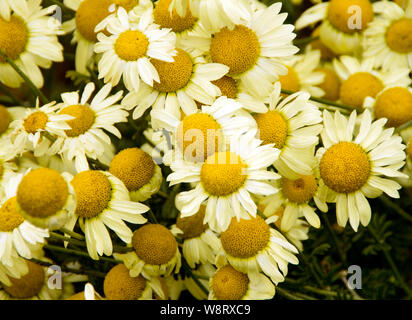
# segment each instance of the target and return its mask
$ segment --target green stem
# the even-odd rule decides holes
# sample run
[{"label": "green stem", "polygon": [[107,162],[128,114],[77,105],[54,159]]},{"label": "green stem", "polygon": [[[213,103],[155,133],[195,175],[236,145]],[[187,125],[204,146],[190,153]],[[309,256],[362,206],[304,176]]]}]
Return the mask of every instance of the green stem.
[{"label": "green stem", "polygon": [[410,222],[412,222],[412,216],[410,215],[404,210],[395,203],[390,200],[386,195],[383,195],[378,198],[386,205],[386,206],[392,209],[396,212],[402,217]]},{"label": "green stem", "polygon": [[165,199],[169,199],[169,196],[164,192],[160,190],[159,190],[157,194]]},{"label": "green stem", "polygon": [[346,256],[344,252],[339,245],[339,243],[335,233],[332,228],[332,226],[330,222],[328,216],[327,218],[327,213],[325,213],[323,214],[325,222],[325,223],[330,234],[331,234],[332,238],[333,241],[339,255],[343,263],[346,264]]},{"label": "green stem", "polygon": [[[82,251],[71,249],[63,248],[58,246],[52,245],[46,244],[48,245],[44,245],[44,248],[52,251],[56,251],[74,255],[86,257],[90,259],[92,259],[91,258],[88,253]],[[122,263],[122,261],[120,260],[115,259],[106,257],[99,257],[99,260],[105,261],[117,264]]]},{"label": "green stem", "polygon": [[158,224],[158,221],[155,215],[152,210],[151,208],[147,213],[148,213],[148,217],[151,222],[157,224]]},{"label": "green stem", "polygon": [[194,281],[205,294],[208,295],[209,293],[208,289],[206,289],[204,285],[200,282],[199,277],[192,272],[192,270],[185,259],[182,256],[182,265],[183,269],[187,272]]},{"label": "green stem", "polygon": [[24,106],[25,105],[24,102],[23,102],[16,97],[0,82],[0,91],[2,91],[6,96],[10,98],[11,102],[15,104],[16,105],[20,106]]},{"label": "green stem", "polygon": [[14,104],[14,103],[12,99],[6,96],[0,96],[0,104],[8,105],[10,106]]},{"label": "green stem", "polygon": [[289,300],[305,300],[304,298],[300,297],[295,294],[292,293],[285,289],[278,287],[276,287],[276,290],[278,294],[285,298]]},{"label": "green stem", "polygon": [[399,133],[403,130],[411,126],[412,126],[412,120],[409,121],[403,124],[396,128],[395,127],[395,132]]},{"label": "green stem", "polygon": [[71,236],[73,238],[80,240],[84,240],[85,238],[84,236],[80,234],[70,230],[66,228],[60,228],[60,231]]},{"label": "green stem", "polygon": [[298,46],[303,45],[308,43],[319,39],[319,36],[310,36],[312,37],[308,37],[299,39],[295,39],[293,42],[294,45]]},{"label": "green stem", "polygon": [[[319,294],[320,295],[336,297],[338,296],[338,293],[333,291],[318,288],[307,285],[304,285],[302,288],[307,291],[308,291]],[[297,285],[302,285],[297,281],[292,279],[286,278],[284,282],[289,283]]]}]

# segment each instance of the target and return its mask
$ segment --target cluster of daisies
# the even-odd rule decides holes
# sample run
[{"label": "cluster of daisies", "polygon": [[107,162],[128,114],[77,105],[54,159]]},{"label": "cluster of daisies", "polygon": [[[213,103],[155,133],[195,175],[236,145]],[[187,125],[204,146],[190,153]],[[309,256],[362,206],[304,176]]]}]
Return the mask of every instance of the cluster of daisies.
[{"label": "cluster of daisies", "polygon": [[[368,200],[385,194],[396,199],[400,188],[411,186],[412,155],[410,122],[412,118],[412,1],[331,0],[313,5],[300,16],[295,25],[287,24],[279,2],[268,6],[254,0],[63,0],[65,21],[56,20],[56,6],[42,7],[42,0],[0,0],[0,88],[19,88],[25,81],[40,89],[44,83],[42,71],[65,59],[59,37],[71,34],[75,51],[73,67],[77,73],[92,80],[78,91],[62,93],[57,101],[48,102],[41,98],[29,106],[0,106],[0,299],[107,299],[112,300],[177,299],[185,289],[198,299],[272,299],[277,285],[287,277],[289,264],[296,265],[310,228],[320,228],[322,214],[336,214],[337,225],[355,230],[370,223],[372,211]],[[103,291],[99,293],[82,273],[83,265],[72,261],[63,274],[63,287],[50,286],[50,265],[55,264],[46,253],[55,250],[68,254],[79,252],[97,263],[102,260],[113,262],[113,267],[101,276]],[[148,124],[143,133],[145,144],[119,150],[113,142],[121,138],[120,122],[136,131],[136,124]],[[178,214],[171,224],[161,220],[160,213],[150,208],[152,198],[172,198]],[[313,34],[305,46],[295,47],[296,29]],[[81,291],[75,290],[74,282],[85,282]]]}]

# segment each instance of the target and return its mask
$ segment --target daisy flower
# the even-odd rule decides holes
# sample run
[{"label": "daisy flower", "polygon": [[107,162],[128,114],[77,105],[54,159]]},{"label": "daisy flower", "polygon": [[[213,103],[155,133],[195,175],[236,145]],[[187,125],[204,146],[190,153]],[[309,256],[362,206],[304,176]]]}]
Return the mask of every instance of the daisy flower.
[{"label": "daisy flower", "polygon": [[358,120],[360,124],[356,137],[354,130],[357,119],[356,111],[353,111],[348,119],[336,111],[334,117],[327,111],[323,112],[324,128],[321,135],[323,147],[317,150],[316,156],[319,162],[320,179],[319,184],[319,201],[335,202],[338,226],[345,227],[347,220],[356,232],[360,223],[364,226],[369,224],[371,217],[371,209],[366,198],[374,198],[380,196],[384,191],[389,197],[399,198],[398,191],[401,187],[393,178],[406,176],[398,170],[404,166],[405,154],[401,137],[393,134],[394,128],[384,129],[386,119],[380,119],[372,122],[370,111],[365,110]]},{"label": "daisy flower", "polygon": [[120,239],[126,243],[130,243],[132,236],[132,232],[124,221],[136,224],[143,224],[147,221],[141,214],[149,210],[148,207],[140,203],[130,201],[128,190],[120,180],[108,172],[88,170],[81,172],[75,176],[71,182],[76,195],[76,209],[74,214],[64,227],[72,231],[78,219],[81,228],[85,235],[88,252],[91,258],[97,260],[104,254],[110,256],[113,252],[113,247],[110,235],[107,229],[108,228],[114,231]]},{"label": "daisy flower", "polygon": [[175,34],[168,29],[161,29],[153,23],[152,9],[148,9],[140,18],[137,23],[131,19],[131,13],[128,14],[124,8],[120,7],[117,12],[117,17],[109,21],[106,28],[111,35],[107,36],[101,32],[97,35],[98,41],[94,47],[95,52],[103,54],[98,64],[99,79],[104,78],[105,83],[110,82],[113,86],[117,85],[122,77],[126,88],[130,91],[135,90],[139,90],[141,80],[152,87],[154,81],[160,82],[159,75],[155,67],[150,59],[157,59],[160,61],[173,62],[173,57],[176,53],[174,48],[176,39]]},{"label": "daisy flower", "polygon": [[276,82],[273,90],[269,98],[269,106],[266,112],[254,115],[258,128],[259,139],[262,139],[264,145],[270,144],[280,150],[280,154],[273,164],[280,174],[290,179],[298,179],[299,175],[310,175],[315,164],[313,160],[313,155],[310,151],[319,141],[318,135],[322,129],[321,120],[321,113],[315,105],[309,102],[310,95],[306,92],[297,92],[288,96],[282,100],[280,83]]},{"label": "daisy flower", "polygon": [[152,58],[151,62],[155,69],[159,77],[153,84],[153,86],[141,85],[139,91],[132,91],[123,99],[122,104],[128,109],[135,107],[133,114],[134,119],[141,117],[146,110],[151,106],[155,109],[165,109],[176,117],[180,119],[180,109],[186,114],[191,114],[197,111],[198,107],[196,101],[202,104],[211,105],[215,99],[221,93],[218,87],[212,84],[212,81],[219,79],[228,72],[228,67],[217,63],[206,63],[202,56],[192,54],[179,48],[173,62],[168,62]]},{"label": "daisy flower", "polygon": [[120,139],[121,137],[120,131],[114,126],[117,123],[127,121],[128,112],[122,109],[116,102],[120,100],[123,92],[120,91],[113,95],[109,96],[112,87],[109,83],[98,91],[90,103],[88,102],[95,88],[94,83],[88,83],[84,89],[80,99],[78,92],[69,92],[61,95],[63,103],[57,104],[60,110],[57,114],[64,115],[69,115],[75,118],[66,122],[72,129],[64,131],[68,137],[58,137],[52,148],[56,148],[62,156],[64,160],[70,162],[74,160],[76,169],[79,172],[90,169],[86,157],[102,160],[101,156],[112,153],[112,146],[110,138],[103,130],[108,131]]},{"label": "daisy flower", "polygon": [[141,274],[146,278],[156,277],[162,275],[168,276],[173,272],[178,273],[181,266],[181,256],[176,239],[168,228],[160,224],[147,224],[134,231],[132,241],[127,245],[135,250],[126,254],[115,253],[114,257],[123,261],[125,265],[128,269],[131,277],[136,277]]},{"label": "daisy flower", "polygon": [[340,101],[347,105],[353,106],[358,109],[362,108],[365,98],[370,97],[375,98],[378,93],[382,91],[385,87],[394,86],[408,86],[412,81],[409,76],[409,70],[406,68],[391,70],[391,72],[385,71],[375,71],[373,67],[374,63],[374,58],[364,59],[361,61],[353,57],[347,56],[341,56],[340,59],[334,59],[333,64],[335,70],[341,81],[339,96]]},{"label": "daisy flower", "polygon": [[13,266],[4,265],[2,261],[0,261],[0,286],[5,285],[10,286],[12,282],[11,282],[10,278],[19,278],[23,275],[27,274],[29,269],[25,259],[21,257],[14,251],[12,251],[12,257],[14,261]]},{"label": "daisy flower", "polygon": [[266,170],[279,156],[279,150],[273,147],[273,144],[261,145],[262,141],[255,138],[257,130],[253,129],[242,135],[234,136],[230,139],[230,147],[224,151],[218,151],[212,154],[202,163],[175,162],[171,167],[174,172],[167,179],[171,185],[184,182],[193,183],[194,189],[179,193],[176,197],[176,206],[180,211],[182,217],[190,217],[198,212],[202,203],[205,202],[206,208],[204,221],[214,231],[220,232],[227,229],[233,216],[234,217],[247,219],[256,215],[257,206],[250,195],[268,195],[276,193],[277,189],[267,182],[281,178],[278,174]]},{"label": "daisy flower", "polygon": [[378,15],[368,26],[364,33],[364,39],[363,44],[365,57],[375,57],[374,66],[376,68],[382,67],[383,69],[402,68],[412,69],[412,38],[411,34],[412,26],[412,3],[405,10],[394,2],[386,1],[378,1],[373,4],[373,9]]},{"label": "daisy flower", "polygon": [[[39,88],[43,86],[43,76],[39,67],[44,68],[50,68],[53,62],[59,62],[63,61],[63,47],[58,41],[57,35],[63,34],[60,23],[56,18],[48,16],[56,10],[56,5],[45,8],[41,8],[39,0],[31,0],[23,1],[19,0],[13,3],[9,1],[0,6],[1,17],[0,18],[0,47],[1,51],[17,65],[30,79]],[[0,81],[9,87],[16,88],[20,86],[24,81],[8,63],[4,57],[0,56]],[[10,4],[13,11],[11,14],[6,3]]]},{"label": "daisy flower", "polygon": [[247,219],[242,219],[238,220],[233,218],[227,230],[221,233],[220,239],[222,252],[217,259],[222,259],[226,258],[232,267],[239,271],[247,274],[263,272],[266,275],[276,284],[283,281],[288,271],[288,263],[298,264],[298,260],[295,255],[299,251],[280,233],[268,225],[273,222],[274,218],[269,218],[265,220],[258,216]]},{"label": "daisy flower", "polygon": [[5,145],[10,143],[10,136],[14,129],[9,125],[15,121],[23,118],[26,112],[26,108],[22,107],[6,107],[0,104],[0,145]]}]

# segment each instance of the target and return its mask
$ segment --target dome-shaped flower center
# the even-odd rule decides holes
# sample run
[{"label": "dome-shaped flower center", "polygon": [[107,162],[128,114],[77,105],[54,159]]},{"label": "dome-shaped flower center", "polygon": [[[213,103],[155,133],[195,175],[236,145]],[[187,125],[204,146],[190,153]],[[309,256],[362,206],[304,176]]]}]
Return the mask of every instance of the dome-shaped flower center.
[{"label": "dome-shaped flower center", "polygon": [[242,219],[238,220],[233,218],[227,230],[221,233],[221,240],[223,248],[227,254],[234,257],[241,258],[248,258],[253,257],[266,247],[270,240],[270,228],[264,220],[257,215],[254,219],[252,216],[250,220]]},{"label": "dome-shaped flower center", "polygon": [[[13,15],[8,22],[1,17],[0,18],[0,49],[12,60],[16,60],[25,49],[26,45],[28,41],[28,31],[25,23],[22,19],[18,17]],[[5,63],[7,60],[0,56],[0,63]]]},{"label": "dome-shaped flower center", "polygon": [[149,42],[147,37],[141,32],[137,30],[127,30],[120,34],[115,43],[114,48],[115,51],[120,58],[127,61],[135,61],[144,56],[148,50]]},{"label": "dome-shaped flower center", "polygon": [[177,246],[177,242],[172,233],[165,227],[159,224],[147,224],[136,230],[133,235],[132,244],[138,257],[148,264],[155,265],[160,265],[168,263],[176,254]]},{"label": "dome-shaped flower center", "polygon": [[244,164],[239,156],[230,152],[217,152],[207,158],[206,162],[202,165],[201,172],[201,177],[200,179],[205,191],[214,196],[227,196],[239,190],[244,184],[247,178],[246,171],[247,166]]},{"label": "dome-shaped flower center", "polygon": [[159,25],[163,28],[171,28],[174,32],[178,33],[183,31],[188,30],[193,27],[193,26],[197,20],[191,13],[189,6],[187,8],[186,15],[183,17],[177,14],[176,10],[174,8],[172,14],[170,13],[169,8],[172,0],[159,0],[157,3],[155,8],[153,12],[154,18],[154,22]]},{"label": "dome-shaped flower center", "polygon": [[240,272],[236,270],[230,265],[226,265],[218,270],[214,276],[212,280],[212,288],[215,295],[218,300],[241,300],[245,295],[248,289],[249,281],[247,274]]},{"label": "dome-shaped flower center", "polygon": [[90,171],[84,171],[76,175],[71,182],[76,195],[76,215],[86,218],[92,218],[98,216],[102,211],[106,209],[111,199],[112,193],[112,189],[110,181],[108,179],[102,172],[89,170]]},{"label": "dome-shaped flower center", "polygon": [[386,41],[388,46],[393,50],[400,53],[412,53],[412,18],[404,18],[393,23],[388,29],[386,33]]},{"label": "dome-shaped flower center", "polygon": [[215,33],[211,41],[210,51],[212,62],[224,64],[230,68],[229,74],[232,75],[240,74],[252,68],[256,63],[260,54],[260,44],[257,36],[254,31],[243,25],[237,25],[231,30],[226,27]]},{"label": "dome-shaped flower center", "polygon": [[24,219],[20,214],[18,211],[16,197],[13,197],[8,200],[1,206],[0,211],[0,232],[11,232],[15,229],[19,227],[24,221]]},{"label": "dome-shaped flower center", "polygon": [[155,59],[152,59],[151,62],[156,69],[159,75],[160,83],[154,82],[153,87],[157,90],[161,92],[174,92],[185,87],[188,83],[192,76],[193,67],[193,63],[191,58],[188,53],[181,49],[177,48],[177,55],[173,57],[174,62],[167,62]]},{"label": "dome-shaped flower center", "polygon": [[219,143],[222,144],[222,136],[221,127],[213,117],[204,113],[197,113],[185,117],[178,126],[176,138],[178,147],[183,151],[185,159],[188,161],[199,161],[203,162],[207,157],[215,153],[219,148]]},{"label": "dome-shaped flower center", "polygon": [[335,101],[339,98],[340,84],[340,80],[336,73],[332,69],[325,67],[320,67],[315,69],[315,71],[320,72],[321,72],[325,75],[324,78],[323,82],[317,86],[322,89],[325,93],[325,94],[322,98],[327,99],[325,100]]},{"label": "dome-shaped flower center", "polygon": [[259,131],[259,139],[263,141],[263,144],[267,144],[274,143],[276,148],[281,149],[285,144],[288,132],[288,125],[283,116],[278,112],[274,110],[271,110],[265,113],[261,113],[254,115]]},{"label": "dome-shaped flower center", "polygon": [[223,76],[223,77],[217,80],[211,82],[215,85],[221,90],[221,96],[225,96],[234,100],[237,96],[238,91],[237,86],[235,79],[232,78],[228,76]]},{"label": "dome-shaped flower center", "polygon": [[40,168],[32,171],[25,175],[19,185],[17,192],[17,201],[19,206],[24,212],[33,217],[45,218],[53,215],[60,211],[64,206],[67,200],[68,194],[68,185],[60,173],[52,169],[46,168]]},{"label": "dome-shaped flower center", "polygon": [[327,186],[334,191],[340,193],[352,193],[362,188],[369,178],[371,168],[368,156],[360,145],[350,142],[339,142],[331,147],[325,152],[320,161],[320,173],[321,177]]},{"label": "dome-shaped flower center", "polygon": [[201,235],[208,227],[208,223],[204,224],[205,210],[205,206],[201,206],[198,212],[194,215],[187,217],[182,218],[180,214],[179,215],[176,222],[176,226],[183,231],[183,234],[179,234],[179,238],[180,237],[184,239],[189,239],[197,237]]},{"label": "dome-shaped flower center", "polygon": [[384,91],[377,96],[374,107],[375,116],[378,118],[384,117],[388,119],[386,126],[392,127],[396,127],[401,125],[412,119],[412,94],[407,88],[399,87],[393,87]]},{"label": "dome-shaped flower center", "polygon": [[366,72],[357,72],[348,77],[341,85],[340,90],[340,99],[343,103],[357,108],[361,108],[363,104],[365,98],[369,96],[375,98],[378,93],[384,88],[382,83],[380,79],[370,73]]},{"label": "dome-shaped flower center", "polygon": [[129,12],[131,10],[139,4],[139,0],[111,0],[112,3],[117,7],[122,7],[127,11]]},{"label": "dome-shaped flower center", "polygon": [[74,119],[66,121],[67,123],[72,129],[65,131],[68,137],[76,137],[84,133],[90,129],[94,123],[95,119],[95,113],[90,107],[82,105],[72,105],[67,107],[66,107],[59,112],[59,114],[66,114],[70,115],[74,117]]},{"label": "dome-shaped flower center", "polygon": [[[321,54],[321,58],[322,60],[329,61],[336,57],[336,54],[328,47],[323,43],[321,39],[316,39],[310,42],[313,50],[320,50]],[[311,35],[313,37],[319,37],[320,33],[320,26],[316,28],[315,28]]]},{"label": "dome-shaped flower center", "polygon": [[330,0],[328,7],[328,19],[333,26],[342,32],[352,34],[360,31],[366,29],[368,23],[373,20],[374,15],[372,5],[369,0]]},{"label": "dome-shaped flower center", "polygon": [[111,269],[107,274],[104,280],[103,286],[104,292],[106,299],[111,300],[136,300],[140,298],[143,292],[146,287],[146,280],[140,275],[136,277],[131,277],[127,268],[124,264],[118,264]]},{"label": "dome-shaped flower center", "polygon": [[46,126],[48,119],[48,117],[44,112],[38,111],[29,115],[24,121],[23,125],[27,133],[35,134],[38,130],[44,130]]},{"label": "dome-shaped flower center", "polygon": [[279,76],[279,81],[281,84],[281,88],[287,90],[294,92],[298,91],[300,88],[300,82],[299,77],[295,70],[291,67],[287,66],[284,66],[288,69],[288,73],[285,75]]},{"label": "dome-shaped flower center", "polygon": [[110,14],[109,7],[113,2],[112,0],[85,0],[80,3],[75,15],[76,28],[81,35],[87,40],[92,42],[96,42],[97,40],[96,34],[94,30],[97,24],[99,23]]},{"label": "dome-shaped flower center", "polygon": [[110,165],[109,171],[123,182],[129,191],[134,191],[139,189],[148,183],[153,176],[155,165],[151,156],[142,150],[137,148],[129,148],[121,151],[114,157]]},{"label": "dome-shaped flower center", "polygon": [[6,132],[9,127],[9,125],[11,121],[11,117],[6,107],[0,105],[0,136],[5,132]]},{"label": "dome-shaped flower center", "polygon": [[289,201],[294,202],[299,204],[308,202],[315,194],[317,190],[317,183],[315,177],[312,175],[308,175],[302,176],[299,179],[293,180],[282,178],[282,191],[284,195]]},{"label": "dome-shaped flower center", "polygon": [[10,277],[11,286],[4,285],[4,289],[8,294],[14,298],[19,299],[27,299],[35,296],[39,294],[44,284],[45,276],[43,267],[30,261],[26,261],[29,270],[27,274],[18,279],[12,278]]}]

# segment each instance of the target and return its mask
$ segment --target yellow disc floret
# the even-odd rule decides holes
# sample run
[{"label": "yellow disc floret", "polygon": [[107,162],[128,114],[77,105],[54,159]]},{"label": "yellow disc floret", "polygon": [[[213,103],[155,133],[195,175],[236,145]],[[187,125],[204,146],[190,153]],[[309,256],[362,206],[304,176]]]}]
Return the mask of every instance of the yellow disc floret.
[{"label": "yellow disc floret", "polygon": [[72,129],[65,131],[68,137],[76,137],[84,133],[91,128],[94,123],[95,119],[95,113],[90,107],[82,105],[72,105],[65,108],[58,113],[61,114],[66,114],[70,115],[74,117],[74,119],[66,121],[67,123]]},{"label": "yellow disc floret", "polygon": [[38,111],[29,115],[24,121],[23,125],[27,133],[35,134],[38,130],[44,130],[46,126],[48,119],[48,117],[44,112]]},{"label": "yellow disc floret", "polygon": [[363,104],[365,98],[369,96],[375,98],[376,96],[384,87],[380,79],[370,73],[366,72],[357,72],[348,77],[341,85],[340,90],[340,100],[345,104],[352,106],[356,108],[361,108]]},{"label": "yellow disc floret", "polygon": [[224,64],[230,68],[229,74],[231,75],[240,74],[252,68],[256,63],[260,54],[260,44],[257,36],[254,31],[243,25],[236,25],[232,30],[227,27],[222,29],[214,35],[211,42],[210,51],[212,62]]},{"label": "yellow disc floret", "polygon": [[147,224],[136,230],[133,235],[132,242],[133,246],[138,257],[146,263],[153,265],[158,265],[167,264],[175,256],[177,249],[177,242],[172,233],[165,226],[158,224]]},{"label": "yellow disc floret", "polygon": [[205,113],[197,113],[185,117],[179,125],[176,136],[177,144],[184,154],[186,160],[190,161],[204,161],[209,156],[217,151],[219,147],[219,143],[222,143],[222,139],[221,127],[213,117]]},{"label": "yellow disc floret", "polygon": [[40,168],[32,171],[25,175],[18,186],[17,195],[17,201],[20,208],[27,214],[33,217],[44,218],[50,217],[60,211],[65,206],[69,193],[68,184],[60,174],[60,173],[55,170],[47,168]]},{"label": "yellow disc floret", "polygon": [[393,23],[388,29],[386,33],[386,41],[388,46],[393,50],[400,53],[412,53],[412,18],[404,18]]},{"label": "yellow disc floret", "polygon": [[110,0],[85,0],[80,3],[75,15],[76,28],[81,35],[87,40],[93,42],[97,41],[95,30],[96,25],[99,23],[110,14],[109,7],[113,2]]},{"label": "yellow disc floret", "polygon": [[[16,60],[20,55],[24,51],[28,41],[28,31],[25,22],[19,17],[12,15],[9,21],[7,21],[0,16],[0,48],[5,54],[8,57],[12,60]],[[0,56],[0,63],[5,63],[6,59]]]},{"label": "yellow disc floret", "polygon": [[176,226],[183,231],[183,234],[179,234],[179,238],[180,237],[184,239],[189,239],[197,237],[201,235],[208,228],[208,224],[204,223],[205,211],[205,206],[201,206],[198,212],[194,215],[187,217],[182,218],[180,214],[179,215],[176,222]]},{"label": "yellow disc floret", "polygon": [[322,98],[327,99],[325,100],[335,101],[339,98],[340,84],[340,80],[336,73],[336,72],[329,68],[323,67],[319,67],[321,68],[316,68],[315,71],[320,72],[321,72],[325,75],[322,83],[318,85],[317,86],[322,89],[325,93],[325,94]]},{"label": "yellow disc floret", "polygon": [[371,168],[369,158],[366,153],[360,145],[350,142],[339,142],[328,149],[321,158],[320,165],[320,173],[321,177],[327,186],[334,191],[340,193],[352,193],[362,188],[369,178]]},{"label": "yellow disc floret", "polygon": [[4,289],[8,294],[14,298],[19,299],[26,299],[31,298],[39,294],[44,284],[45,279],[45,275],[43,267],[30,261],[26,261],[29,270],[27,274],[18,279],[12,278],[10,277],[11,286],[4,285]]},{"label": "yellow disc floret", "polygon": [[117,7],[122,7],[127,11],[129,12],[131,10],[139,4],[139,0],[112,0],[112,3]]},{"label": "yellow disc floret", "polygon": [[137,30],[127,30],[119,35],[114,45],[114,49],[117,55],[122,59],[126,61],[136,61],[145,55],[147,51],[149,46],[149,42],[147,37],[141,32]]},{"label": "yellow disc floret", "polygon": [[247,178],[246,171],[247,166],[244,164],[239,156],[230,152],[217,152],[207,158],[206,162],[202,165],[201,172],[201,182],[206,192],[214,196],[227,196],[239,190],[244,184]]},{"label": "yellow disc floret", "polygon": [[1,206],[0,211],[0,232],[11,232],[15,229],[19,227],[24,221],[24,219],[20,214],[18,211],[16,197],[13,197],[8,200]]},{"label": "yellow disc floret", "polygon": [[152,59],[151,62],[156,69],[159,75],[160,83],[154,81],[153,87],[157,90],[161,92],[174,92],[185,87],[188,83],[192,76],[193,68],[193,63],[191,58],[188,53],[181,49],[177,48],[177,55],[173,57],[174,62],[167,62],[155,59]]},{"label": "yellow disc floret", "polygon": [[0,105],[0,137],[9,127],[9,125],[11,121],[11,117],[6,107]]},{"label": "yellow disc floret", "polygon": [[178,33],[187,30],[191,29],[197,20],[191,13],[189,6],[187,8],[186,15],[183,17],[177,14],[176,10],[174,8],[172,14],[170,13],[169,8],[172,0],[159,0],[157,3],[153,13],[154,18],[154,22],[159,25],[163,28],[171,28],[174,32]]},{"label": "yellow disc floret", "polygon": [[296,72],[292,67],[286,66],[287,70],[288,68],[288,73],[285,75],[279,76],[279,81],[281,84],[281,88],[287,90],[294,92],[298,91],[300,88],[300,82],[298,74]]},{"label": "yellow disc floret", "polygon": [[300,204],[305,203],[312,199],[315,194],[317,190],[317,183],[315,177],[312,175],[305,175],[307,176],[302,176],[298,179],[292,180],[286,178],[282,178],[282,191],[284,195],[289,201]]},{"label": "yellow disc floret", "polygon": [[233,257],[242,258],[250,258],[256,255],[267,246],[270,240],[270,227],[263,219],[258,216],[247,219],[240,219],[239,221],[235,218],[233,218],[227,230],[221,233],[221,240],[224,251]]},{"label": "yellow disc floret", "polygon": [[218,270],[214,276],[212,280],[212,288],[215,295],[218,300],[241,300],[245,295],[248,289],[249,281],[247,274],[240,272],[236,270],[230,265],[226,265]]},{"label": "yellow disc floret", "polygon": [[146,287],[146,280],[140,275],[136,277],[131,277],[128,270],[124,264],[118,264],[111,269],[107,274],[104,280],[103,286],[106,299],[111,300],[136,300],[140,298],[142,294]]},{"label": "yellow disc floret", "polygon": [[84,171],[76,175],[71,182],[76,195],[76,215],[86,218],[92,218],[97,216],[106,209],[111,199],[112,193],[112,189],[110,181],[102,172],[89,170],[90,171]]},{"label": "yellow disc floret", "polygon": [[155,168],[155,164],[151,156],[142,150],[137,148],[129,148],[121,151],[114,157],[110,165],[109,171],[123,182],[129,191],[136,191],[148,183],[153,176]]},{"label": "yellow disc floret", "polygon": [[274,110],[270,110],[269,112],[256,114],[254,117],[258,126],[259,132],[259,139],[263,141],[263,144],[269,144],[274,143],[276,148],[281,149],[285,144],[288,132],[288,125],[283,116],[278,112]]},{"label": "yellow disc floret", "polygon": [[386,126],[395,127],[399,126],[407,122],[412,119],[412,94],[407,88],[401,87],[393,87],[386,90],[379,94],[375,102],[374,109],[375,115],[378,119],[384,117],[388,119]]},{"label": "yellow disc floret", "polygon": [[217,80],[211,82],[215,85],[221,90],[221,96],[225,96],[232,99],[235,99],[238,91],[237,86],[235,79],[232,78],[228,76],[223,76],[223,77]]},{"label": "yellow disc floret", "polygon": [[363,30],[367,28],[368,23],[373,20],[374,15],[372,5],[369,0],[330,0],[328,7],[328,19],[333,26],[342,32],[352,34]]}]

